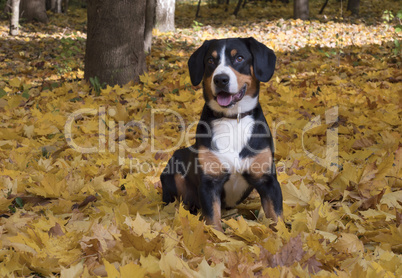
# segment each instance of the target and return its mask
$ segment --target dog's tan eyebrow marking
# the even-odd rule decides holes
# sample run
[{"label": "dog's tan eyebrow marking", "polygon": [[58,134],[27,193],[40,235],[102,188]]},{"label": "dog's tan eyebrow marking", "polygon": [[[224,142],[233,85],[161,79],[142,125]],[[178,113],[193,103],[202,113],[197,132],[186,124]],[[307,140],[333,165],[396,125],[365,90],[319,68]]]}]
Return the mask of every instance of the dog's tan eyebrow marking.
[{"label": "dog's tan eyebrow marking", "polygon": [[212,57],[216,58],[214,59],[218,58],[218,54],[216,50],[211,53]]},{"label": "dog's tan eyebrow marking", "polygon": [[237,53],[237,50],[236,49],[232,49],[230,53],[233,58]]}]

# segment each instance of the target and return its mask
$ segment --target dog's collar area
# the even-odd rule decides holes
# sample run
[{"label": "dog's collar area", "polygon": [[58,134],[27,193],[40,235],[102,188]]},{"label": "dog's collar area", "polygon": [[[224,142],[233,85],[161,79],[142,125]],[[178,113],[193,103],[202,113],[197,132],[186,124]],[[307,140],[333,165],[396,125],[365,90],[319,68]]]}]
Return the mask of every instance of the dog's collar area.
[{"label": "dog's collar area", "polygon": [[236,114],[229,116],[225,115],[224,113],[213,111],[213,115],[218,118],[224,118],[233,119],[237,119],[238,122],[243,118],[247,116],[249,116],[253,114],[253,110],[249,110],[251,111]]}]

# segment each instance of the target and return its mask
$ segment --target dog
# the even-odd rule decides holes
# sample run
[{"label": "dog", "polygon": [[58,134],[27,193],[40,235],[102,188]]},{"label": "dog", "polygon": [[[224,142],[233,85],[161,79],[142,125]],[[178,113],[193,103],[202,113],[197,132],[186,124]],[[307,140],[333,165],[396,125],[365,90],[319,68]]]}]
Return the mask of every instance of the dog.
[{"label": "dog", "polygon": [[276,175],[274,156],[273,139],[259,102],[259,82],[268,82],[274,73],[276,61],[275,53],[263,44],[251,37],[249,38],[234,38],[205,41],[191,56],[188,62],[189,71],[192,84],[197,87],[203,80],[203,94],[205,101],[201,117],[196,129],[196,142],[192,146],[176,150],[166,166],[160,177],[162,185],[162,198],[164,203],[174,202],[175,199],[181,199],[190,212],[195,213],[200,209],[207,224],[213,226],[218,230],[223,231],[221,223],[221,208],[232,208],[241,203],[255,188],[260,196],[263,210],[266,216],[276,222],[281,215],[283,209],[281,188]]}]

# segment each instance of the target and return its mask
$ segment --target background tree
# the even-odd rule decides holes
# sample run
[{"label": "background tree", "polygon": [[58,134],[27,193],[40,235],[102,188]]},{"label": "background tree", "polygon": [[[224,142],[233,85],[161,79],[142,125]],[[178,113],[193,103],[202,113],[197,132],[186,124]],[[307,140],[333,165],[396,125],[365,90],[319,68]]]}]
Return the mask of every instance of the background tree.
[{"label": "background tree", "polygon": [[146,67],[144,49],[144,37],[146,6],[146,1],[140,0],[123,1],[107,0],[89,0],[87,10],[87,42],[85,56],[85,80],[97,77],[100,84],[106,83],[110,85],[120,84],[121,85],[125,84],[132,80],[137,80],[139,75],[143,73]]},{"label": "background tree", "polygon": [[15,36],[19,34],[19,12],[20,0],[12,0],[11,7],[11,12],[10,29],[10,35]]},{"label": "background tree", "polygon": [[175,23],[174,19],[175,11],[175,0],[156,0],[155,22],[155,26],[159,31],[163,32],[174,31],[175,29]]},{"label": "background tree", "polygon": [[[46,12],[46,0],[20,0],[19,3],[19,18],[23,19],[26,21],[37,21],[41,22],[46,23],[48,22],[48,18]],[[8,0],[6,6],[4,10],[5,13],[12,13],[12,5],[16,4],[15,3],[14,0]]]},{"label": "background tree", "polygon": [[352,15],[357,15],[359,14],[360,0],[348,0],[347,9],[349,11],[351,11]]},{"label": "background tree", "polygon": [[309,5],[308,0],[294,0],[294,18],[297,19],[307,20],[309,17]]},{"label": "background tree", "polygon": [[48,22],[48,18],[46,12],[46,4],[45,0],[21,0],[20,5],[20,17],[26,19],[24,20],[30,21],[35,20],[40,22],[47,23]]},{"label": "background tree", "polygon": [[144,43],[144,47],[145,51],[149,53],[151,51],[152,37],[152,32],[153,28],[155,25],[155,16],[156,0],[146,0],[146,15],[145,24]]},{"label": "background tree", "polygon": [[[235,9],[233,14],[236,16],[237,16],[239,11],[241,7],[241,5],[243,2],[243,0],[238,0],[238,2]],[[246,2],[246,0],[244,0],[244,5]]]},{"label": "background tree", "polygon": [[46,0],[46,8],[51,11],[57,13],[63,13],[61,12],[67,13],[68,8],[69,0]]}]

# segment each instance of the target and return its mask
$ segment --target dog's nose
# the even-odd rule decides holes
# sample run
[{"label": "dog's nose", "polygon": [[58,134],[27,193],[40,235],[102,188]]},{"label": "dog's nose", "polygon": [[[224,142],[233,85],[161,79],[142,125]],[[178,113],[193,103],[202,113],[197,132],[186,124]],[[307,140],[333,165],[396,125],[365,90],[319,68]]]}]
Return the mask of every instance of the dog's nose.
[{"label": "dog's nose", "polygon": [[225,88],[228,84],[230,79],[228,75],[226,74],[219,74],[214,77],[214,84],[219,88]]}]

